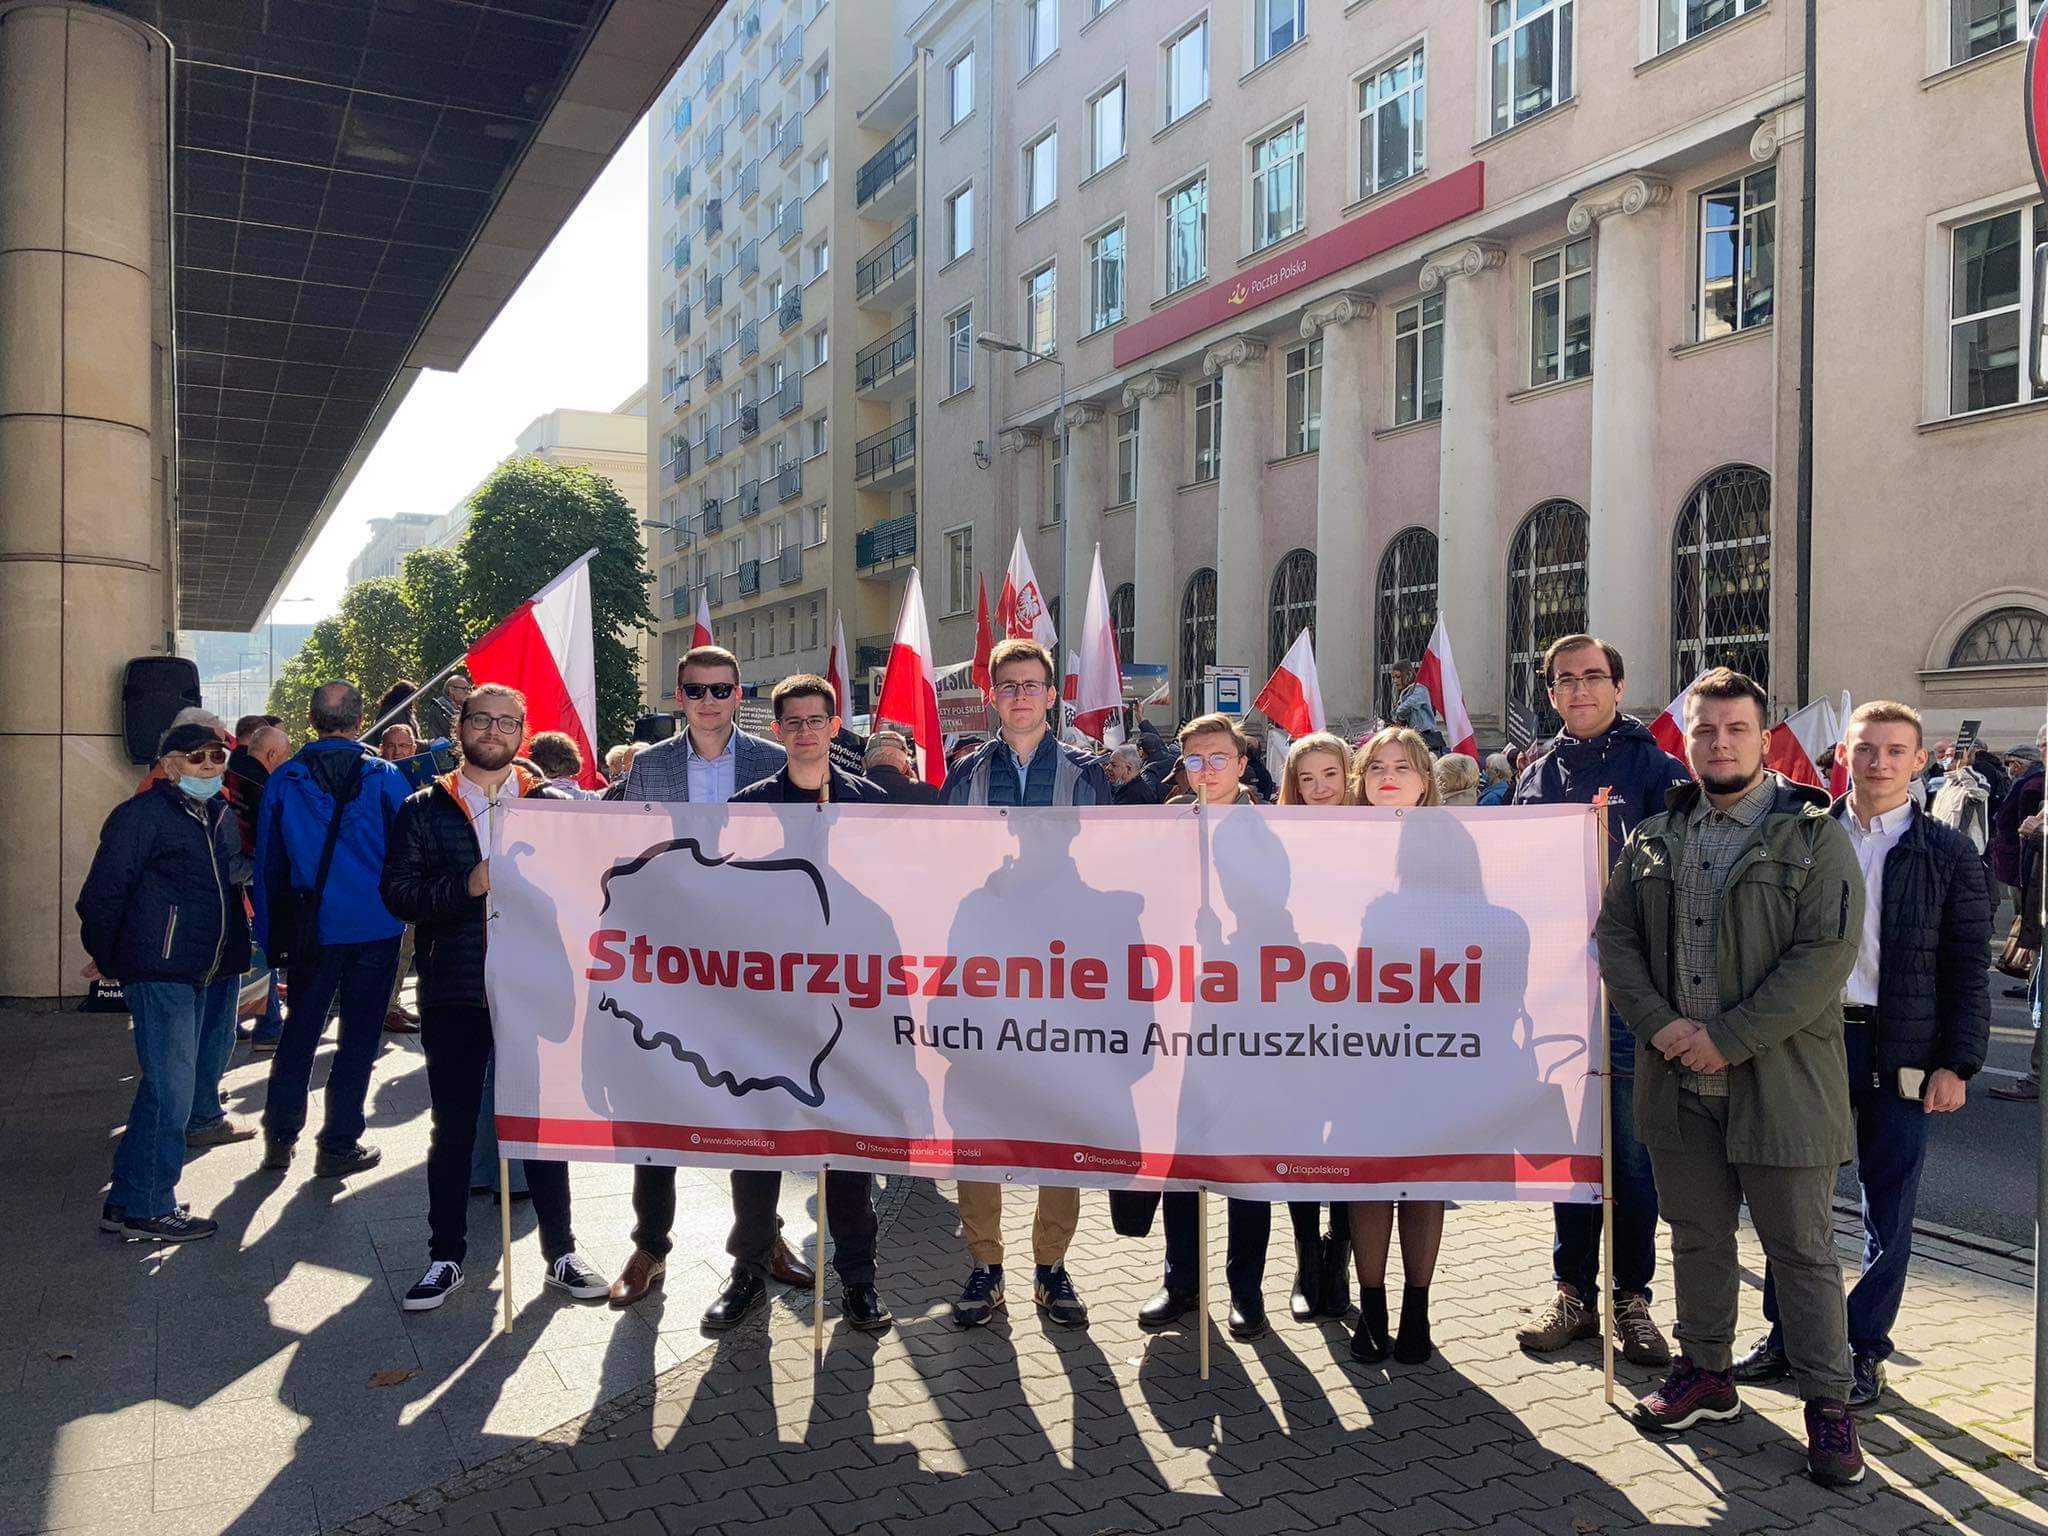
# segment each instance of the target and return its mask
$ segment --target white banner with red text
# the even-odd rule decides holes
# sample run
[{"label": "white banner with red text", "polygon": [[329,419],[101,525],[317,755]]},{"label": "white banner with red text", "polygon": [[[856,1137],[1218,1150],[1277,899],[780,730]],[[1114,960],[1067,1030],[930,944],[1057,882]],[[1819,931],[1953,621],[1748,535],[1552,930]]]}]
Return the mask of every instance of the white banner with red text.
[{"label": "white banner with red text", "polygon": [[529,800],[508,810],[492,852],[487,990],[495,1024],[498,1133],[507,1156],[925,1175],[1111,1188],[1213,1189],[1253,1198],[1599,1199],[1601,1165],[1593,921],[1599,900],[1595,825],[1588,809],[1145,808],[966,810],[873,806],[705,806]]}]

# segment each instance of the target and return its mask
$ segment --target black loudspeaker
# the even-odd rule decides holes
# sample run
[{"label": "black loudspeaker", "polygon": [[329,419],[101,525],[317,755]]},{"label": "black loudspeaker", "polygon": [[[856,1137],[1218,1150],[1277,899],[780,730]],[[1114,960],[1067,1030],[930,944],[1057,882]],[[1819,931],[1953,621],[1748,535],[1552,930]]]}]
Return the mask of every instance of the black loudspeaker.
[{"label": "black loudspeaker", "polygon": [[635,719],[632,736],[633,743],[650,744],[668,739],[676,734],[678,722],[675,715],[663,713],[644,713]]},{"label": "black loudspeaker", "polygon": [[122,710],[126,749],[133,763],[146,764],[155,761],[157,743],[179,709],[202,704],[198,667],[191,659],[175,656],[148,656],[131,659],[126,665],[122,687]]}]

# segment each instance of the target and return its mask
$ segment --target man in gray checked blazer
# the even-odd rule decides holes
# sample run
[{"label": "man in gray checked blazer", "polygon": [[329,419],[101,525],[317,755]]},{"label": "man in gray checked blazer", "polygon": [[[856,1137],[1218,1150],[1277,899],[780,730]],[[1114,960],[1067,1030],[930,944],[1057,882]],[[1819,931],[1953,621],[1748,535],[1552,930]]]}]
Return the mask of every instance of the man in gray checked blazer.
[{"label": "man in gray checked blazer", "polygon": [[[677,696],[688,729],[641,751],[634,759],[619,797],[625,801],[724,803],[739,789],[781,772],[786,754],[779,744],[739,730],[735,722],[740,700],[739,660],[724,647],[700,646],[685,653],[678,666]],[[664,1276],[675,1212],[675,1168],[663,1165],[638,1165],[635,1170],[633,1194],[635,1250],[610,1292],[611,1304],[622,1307],[638,1301]],[[778,1236],[768,1273],[783,1284],[809,1288],[813,1273]],[[721,1331],[739,1321],[715,1304],[705,1320],[706,1327]],[[743,1169],[731,1175],[735,1181],[753,1176]]]}]

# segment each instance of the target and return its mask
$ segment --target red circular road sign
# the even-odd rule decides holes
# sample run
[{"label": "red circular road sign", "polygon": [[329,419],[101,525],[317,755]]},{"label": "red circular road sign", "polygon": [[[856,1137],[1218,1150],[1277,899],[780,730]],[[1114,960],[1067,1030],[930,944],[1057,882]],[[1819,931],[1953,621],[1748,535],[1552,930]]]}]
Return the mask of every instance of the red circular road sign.
[{"label": "red circular road sign", "polygon": [[2043,62],[2043,36],[2048,27],[2037,23],[2028,51],[2024,82],[2024,108],[2027,140],[2038,183],[2048,196],[2048,69]]}]

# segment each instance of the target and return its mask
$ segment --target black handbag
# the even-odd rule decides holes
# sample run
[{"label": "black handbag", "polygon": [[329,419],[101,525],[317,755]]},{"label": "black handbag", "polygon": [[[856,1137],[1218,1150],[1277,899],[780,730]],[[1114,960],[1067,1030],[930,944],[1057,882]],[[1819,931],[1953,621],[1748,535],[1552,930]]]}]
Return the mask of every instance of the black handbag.
[{"label": "black handbag", "polygon": [[277,969],[300,968],[316,962],[319,956],[318,921],[325,888],[336,849],[340,827],[347,808],[360,791],[363,774],[360,761],[337,794],[312,887],[304,890],[288,886],[273,898],[266,956]]}]

